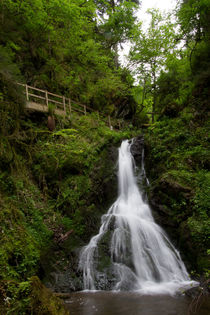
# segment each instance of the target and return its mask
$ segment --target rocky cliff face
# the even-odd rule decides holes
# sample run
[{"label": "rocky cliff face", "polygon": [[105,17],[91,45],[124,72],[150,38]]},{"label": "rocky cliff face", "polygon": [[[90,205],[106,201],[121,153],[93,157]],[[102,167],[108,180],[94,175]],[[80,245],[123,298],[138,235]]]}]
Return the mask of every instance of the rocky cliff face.
[{"label": "rocky cliff face", "polygon": [[130,149],[133,156],[135,160],[136,164],[140,166],[142,161],[142,151],[144,148],[144,140],[143,135],[141,135],[139,136],[134,138],[133,141],[133,142]]},{"label": "rocky cliff face", "polygon": [[[92,188],[85,200],[89,202],[84,206],[83,213],[83,218],[86,223],[84,232],[80,237],[75,235],[73,233],[69,235],[69,237],[62,239],[56,241],[53,248],[52,248],[42,257],[40,269],[40,276],[46,286],[57,292],[68,293],[71,291],[78,291],[83,289],[83,282],[82,273],[78,271],[78,260],[81,247],[86,245],[90,239],[100,227],[100,223],[101,215],[106,212],[108,208],[114,201],[117,195],[117,163],[118,151],[117,146],[111,146],[104,149],[100,154],[100,158],[89,175],[89,178],[92,184]],[[92,206],[88,208],[88,204],[91,204]]]},{"label": "rocky cliff face", "polygon": [[[150,185],[143,187],[147,196],[149,204],[150,204],[155,221],[162,226],[169,236],[173,242],[181,251],[182,256],[185,262],[188,267],[192,267],[190,261],[195,253],[191,242],[189,233],[184,224],[180,226],[176,219],[176,214],[173,207],[171,206],[173,202],[179,203],[184,199],[186,202],[186,207],[190,206],[189,198],[191,197],[192,192],[190,188],[183,186],[179,183],[166,178],[155,181],[150,174],[156,172],[157,177],[159,172],[161,172],[152,162],[152,158],[149,143],[144,144],[144,138],[142,134],[134,139],[131,148],[131,152],[135,160],[136,164],[140,167],[142,162],[142,151],[144,148],[145,154],[145,163],[146,173],[150,180]],[[187,216],[187,213],[183,211],[182,218],[185,220]],[[184,255],[187,250],[188,255]],[[191,254],[189,256],[189,250]]]}]

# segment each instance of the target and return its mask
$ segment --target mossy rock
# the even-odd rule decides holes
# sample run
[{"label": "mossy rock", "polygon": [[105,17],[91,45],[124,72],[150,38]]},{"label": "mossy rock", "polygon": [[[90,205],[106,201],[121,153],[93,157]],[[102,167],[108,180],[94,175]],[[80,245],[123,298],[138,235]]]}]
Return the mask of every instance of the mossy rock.
[{"label": "mossy rock", "polygon": [[31,310],[32,314],[37,315],[66,315],[71,314],[66,310],[64,305],[62,301],[57,297],[48,289],[42,284],[38,277],[35,276],[30,278],[31,284],[31,295],[30,293],[31,301]]}]

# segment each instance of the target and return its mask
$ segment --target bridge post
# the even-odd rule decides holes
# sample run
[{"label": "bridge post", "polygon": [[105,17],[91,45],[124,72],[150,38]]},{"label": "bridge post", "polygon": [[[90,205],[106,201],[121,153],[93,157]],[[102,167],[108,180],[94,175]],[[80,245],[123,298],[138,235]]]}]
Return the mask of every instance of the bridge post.
[{"label": "bridge post", "polygon": [[66,107],[65,100],[65,96],[63,96],[63,101],[64,111],[66,114]]},{"label": "bridge post", "polygon": [[28,87],[27,83],[25,86],[26,88],[26,100],[29,101]]},{"label": "bridge post", "polygon": [[48,106],[48,93],[49,92],[45,91],[45,97],[47,108]]}]

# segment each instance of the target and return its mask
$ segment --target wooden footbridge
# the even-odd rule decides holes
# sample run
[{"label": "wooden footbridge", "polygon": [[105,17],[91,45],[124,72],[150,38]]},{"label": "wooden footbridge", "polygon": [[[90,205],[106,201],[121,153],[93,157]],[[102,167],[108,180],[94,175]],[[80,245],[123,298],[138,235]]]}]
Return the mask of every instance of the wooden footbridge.
[{"label": "wooden footbridge", "polygon": [[[111,129],[112,125],[111,116],[106,116],[98,111],[96,111],[89,107],[76,101],[74,101],[69,98],[49,92],[45,90],[39,89],[26,84],[17,84],[24,87],[24,92],[26,96],[26,109],[33,111],[37,111],[46,113],[50,112],[50,108],[57,115],[67,117],[71,117],[73,111],[74,112],[85,115],[88,113],[95,112],[108,124]],[[115,123],[115,126],[117,122],[118,128],[122,127],[118,119]]]}]

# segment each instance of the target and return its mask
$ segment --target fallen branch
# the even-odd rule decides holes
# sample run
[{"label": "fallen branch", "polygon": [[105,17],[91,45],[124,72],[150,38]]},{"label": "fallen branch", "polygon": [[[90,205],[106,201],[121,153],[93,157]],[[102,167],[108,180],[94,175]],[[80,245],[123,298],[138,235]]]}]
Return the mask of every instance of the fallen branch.
[{"label": "fallen branch", "polygon": [[57,241],[59,243],[64,241],[67,240],[71,233],[72,235],[73,231],[74,230],[70,230],[64,234],[61,234]]}]

